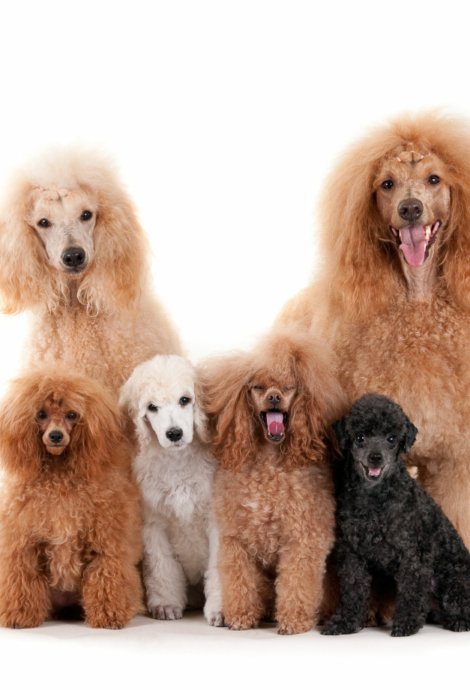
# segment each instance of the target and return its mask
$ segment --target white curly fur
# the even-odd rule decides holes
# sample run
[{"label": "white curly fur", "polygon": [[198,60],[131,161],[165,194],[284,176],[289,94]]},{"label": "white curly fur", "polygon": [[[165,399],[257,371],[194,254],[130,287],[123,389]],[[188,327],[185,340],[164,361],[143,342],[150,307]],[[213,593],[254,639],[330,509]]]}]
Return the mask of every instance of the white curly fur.
[{"label": "white curly fur", "polygon": [[[212,515],[211,499],[215,460],[204,443],[206,429],[204,415],[200,409],[195,394],[195,370],[187,360],[177,355],[159,355],[137,366],[121,390],[120,403],[135,425],[138,449],[133,465],[135,476],[141,488],[144,504],[144,578],[148,609],[152,616],[161,619],[180,619],[186,606],[192,606],[191,589],[204,582],[205,603],[204,614],[210,625],[223,625],[221,594],[217,567],[218,535]],[[182,437],[172,442],[165,433],[170,429],[181,429]],[[149,404],[159,410],[148,410]]]}]

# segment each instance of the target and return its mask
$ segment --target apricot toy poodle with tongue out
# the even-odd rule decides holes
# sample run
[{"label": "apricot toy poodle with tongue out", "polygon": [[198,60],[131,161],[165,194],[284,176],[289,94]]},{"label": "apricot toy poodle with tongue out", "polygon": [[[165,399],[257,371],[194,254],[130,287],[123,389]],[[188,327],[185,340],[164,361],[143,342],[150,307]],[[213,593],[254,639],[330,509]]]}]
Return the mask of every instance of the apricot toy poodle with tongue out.
[{"label": "apricot toy poodle with tongue out", "polygon": [[264,618],[275,616],[280,634],[307,632],[315,623],[322,600],[326,558],[334,542],[334,500],[327,454],[327,429],[333,418],[333,411],[341,408],[342,394],[333,375],[330,361],[322,347],[309,336],[290,328],[271,333],[253,353],[230,356],[207,365],[203,384],[205,407],[212,429],[214,451],[219,463],[215,478],[214,507],[220,533],[219,566],[225,622],[231,630],[255,628]]}]

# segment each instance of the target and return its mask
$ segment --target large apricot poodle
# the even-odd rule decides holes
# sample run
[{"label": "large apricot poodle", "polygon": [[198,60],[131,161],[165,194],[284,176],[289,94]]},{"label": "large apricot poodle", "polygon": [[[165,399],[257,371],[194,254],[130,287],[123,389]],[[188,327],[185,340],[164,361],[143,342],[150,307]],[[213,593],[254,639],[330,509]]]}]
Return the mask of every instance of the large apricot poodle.
[{"label": "large apricot poodle", "polygon": [[86,623],[93,627],[121,628],[142,608],[142,593],[138,566],[141,556],[141,523],[138,491],[130,475],[130,447],[121,431],[119,412],[110,395],[93,382],[79,376],[36,373],[14,381],[9,394],[3,402],[0,417],[0,457],[4,475],[0,519],[0,625],[11,627],[33,627],[71,607],[82,607]]},{"label": "large apricot poodle", "polygon": [[324,267],[320,278],[287,306],[280,320],[299,322],[312,329],[334,348],[339,359],[340,380],[351,402],[366,392],[382,393],[397,401],[421,431],[409,459],[418,467],[420,480],[447,515],[470,547],[470,292],[470,128],[463,122],[435,114],[404,117],[376,130],[349,150],[338,164],[327,183],[321,210],[321,239]]},{"label": "large apricot poodle", "polygon": [[9,313],[30,309],[35,317],[27,350],[27,363],[64,361],[78,371],[104,383],[116,392],[137,364],[156,354],[180,352],[180,346],[176,334],[150,289],[148,265],[149,249],[132,203],[108,161],[95,153],[84,151],[62,151],[45,157],[17,176],[6,195],[0,214],[0,296],[3,309]]},{"label": "large apricot poodle", "polygon": [[270,334],[253,353],[230,356],[208,365],[203,385],[206,409],[212,427],[214,450],[219,463],[215,479],[214,496],[215,512],[220,532],[219,565],[225,621],[231,629],[240,630],[257,626],[263,618],[274,616],[281,635],[308,631],[316,621],[322,598],[326,558],[333,544],[334,528],[334,505],[332,483],[326,447],[327,426],[340,405],[341,392],[331,371],[331,364],[321,345],[290,329]]}]

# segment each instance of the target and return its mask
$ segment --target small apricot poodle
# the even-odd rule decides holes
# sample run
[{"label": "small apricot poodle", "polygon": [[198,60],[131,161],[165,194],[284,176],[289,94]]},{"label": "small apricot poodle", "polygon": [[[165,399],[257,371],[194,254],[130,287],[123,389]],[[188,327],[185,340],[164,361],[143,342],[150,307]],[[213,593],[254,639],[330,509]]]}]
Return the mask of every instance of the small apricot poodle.
[{"label": "small apricot poodle", "polygon": [[343,454],[338,482],[337,501],[338,536],[335,551],[341,590],[341,600],[336,612],[325,624],[323,634],[341,634],[357,632],[365,625],[372,577],[377,574],[392,578],[396,584],[396,606],[392,630],[392,636],[406,636],[416,633],[423,625],[430,610],[432,596],[437,601],[439,619],[445,628],[454,631],[470,630],[470,554],[455,529],[435,502],[407,472],[404,459],[415,441],[417,430],[398,405],[384,396],[368,394],[357,401],[347,415],[333,425]]},{"label": "small apricot poodle", "polygon": [[307,336],[290,329],[281,329],[269,335],[253,353],[230,356],[207,364],[203,374],[204,408],[208,415],[214,450],[219,464],[216,472],[214,494],[215,513],[220,533],[219,565],[225,621],[231,630],[240,630],[256,627],[265,617],[276,619],[279,634],[305,633],[315,624],[322,599],[325,562],[334,540],[334,505],[332,481],[327,454],[327,428],[332,419],[332,410],[339,410],[342,394],[332,373],[331,363],[320,345]]},{"label": "small apricot poodle", "polygon": [[50,617],[62,615],[74,608],[81,607],[87,625],[99,628],[122,628],[142,607],[142,591],[138,566],[141,556],[141,520],[138,493],[130,472],[130,446],[122,432],[119,411],[109,394],[92,381],[77,375],[37,372],[14,381],[0,413],[0,456],[5,476],[0,521],[0,625],[19,628],[38,626]]}]

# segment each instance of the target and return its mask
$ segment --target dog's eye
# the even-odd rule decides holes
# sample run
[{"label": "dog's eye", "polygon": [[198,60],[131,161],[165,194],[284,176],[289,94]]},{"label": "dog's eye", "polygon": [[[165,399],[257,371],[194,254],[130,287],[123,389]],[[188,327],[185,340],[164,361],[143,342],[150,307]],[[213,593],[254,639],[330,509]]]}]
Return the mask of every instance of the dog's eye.
[{"label": "dog's eye", "polygon": [[93,215],[93,213],[92,212],[88,210],[84,210],[81,214],[80,216],[80,220],[83,221],[87,221],[91,219]]},{"label": "dog's eye", "polygon": [[37,412],[36,417],[39,420],[43,420],[47,418],[47,414],[45,410],[41,409]]},{"label": "dog's eye", "polygon": [[392,434],[387,437],[387,442],[391,445],[393,445],[396,441],[396,436]]},{"label": "dog's eye", "polygon": [[386,179],[381,183],[381,187],[386,190],[390,190],[394,185],[394,183],[392,179]]},{"label": "dog's eye", "polygon": [[432,185],[437,185],[440,181],[440,177],[437,175],[433,174],[428,177],[428,182]]},{"label": "dog's eye", "polygon": [[42,218],[38,221],[37,225],[43,228],[47,228],[51,226],[51,222],[46,218]]},{"label": "dog's eye", "polygon": [[355,437],[355,440],[357,444],[363,444],[365,441],[365,435],[361,433],[357,433]]},{"label": "dog's eye", "polygon": [[75,421],[78,417],[78,413],[74,411],[68,411],[65,416],[67,420],[71,421]]},{"label": "dog's eye", "polygon": [[265,390],[265,387],[261,385],[254,385],[252,390],[263,391]]},{"label": "dog's eye", "polygon": [[182,396],[179,401],[179,404],[184,407],[184,406],[188,405],[191,401],[191,398],[190,398],[186,396]]},{"label": "dog's eye", "polygon": [[147,407],[147,410],[151,412],[156,412],[158,411],[158,407],[152,403],[149,403]]}]

